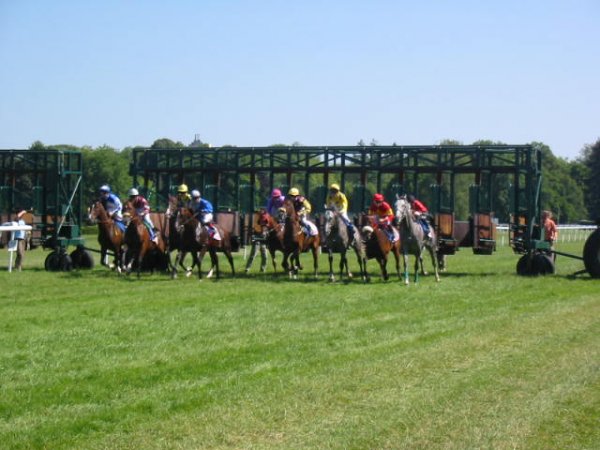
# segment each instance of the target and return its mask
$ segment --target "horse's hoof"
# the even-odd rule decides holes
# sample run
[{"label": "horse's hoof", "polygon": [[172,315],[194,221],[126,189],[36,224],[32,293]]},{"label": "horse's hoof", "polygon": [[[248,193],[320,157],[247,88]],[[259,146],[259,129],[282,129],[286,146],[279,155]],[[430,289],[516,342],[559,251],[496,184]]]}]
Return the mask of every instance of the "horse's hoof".
[{"label": "horse's hoof", "polygon": [[206,278],[211,278],[213,275],[213,271],[214,273],[213,269],[210,269],[210,270],[206,276]]},{"label": "horse's hoof", "polygon": [[188,270],[188,272],[187,270],[185,275],[188,279],[192,274],[192,270]]},{"label": "horse's hoof", "polygon": [[171,279],[177,279],[177,277],[178,277],[176,273],[172,273],[171,275]]}]

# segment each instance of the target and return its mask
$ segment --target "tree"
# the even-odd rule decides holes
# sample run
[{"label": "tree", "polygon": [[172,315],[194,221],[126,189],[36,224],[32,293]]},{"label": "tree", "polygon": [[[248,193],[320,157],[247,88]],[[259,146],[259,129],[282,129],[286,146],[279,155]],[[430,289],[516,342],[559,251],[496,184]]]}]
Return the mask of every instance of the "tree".
[{"label": "tree", "polygon": [[153,149],[181,149],[186,147],[186,145],[181,142],[177,141],[177,142],[171,140],[167,138],[161,138],[154,141],[150,148]]},{"label": "tree", "polygon": [[585,171],[583,174],[585,182],[585,196],[586,202],[589,212],[589,217],[594,220],[600,219],[600,138],[593,144],[586,144],[582,150],[580,162],[585,166]]}]

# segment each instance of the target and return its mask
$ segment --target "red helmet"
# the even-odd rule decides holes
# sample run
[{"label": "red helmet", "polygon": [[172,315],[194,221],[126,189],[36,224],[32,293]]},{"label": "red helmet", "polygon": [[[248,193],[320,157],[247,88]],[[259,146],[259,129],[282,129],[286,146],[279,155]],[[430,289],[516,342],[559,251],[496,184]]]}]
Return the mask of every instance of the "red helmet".
[{"label": "red helmet", "polygon": [[273,189],[271,196],[274,197],[280,197],[282,194],[281,190],[279,189]]},{"label": "red helmet", "polygon": [[378,193],[376,193],[373,198],[373,201],[377,202],[381,202],[384,201],[384,196],[382,194]]}]

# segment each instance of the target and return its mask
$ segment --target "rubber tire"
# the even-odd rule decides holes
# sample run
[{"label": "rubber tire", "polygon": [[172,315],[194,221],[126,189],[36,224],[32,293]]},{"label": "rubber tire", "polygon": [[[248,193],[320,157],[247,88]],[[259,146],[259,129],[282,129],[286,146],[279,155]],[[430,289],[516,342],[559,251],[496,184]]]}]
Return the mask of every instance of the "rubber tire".
[{"label": "rubber tire", "polygon": [[67,253],[63,253],[63,254],[59,256],[59,270],[64,271],[71,271],[73,268],[73,263],[71,258]]},{"label": "rubber tire", "polygon": [[60,258],[59,254],[55,251],[52,251],[46,258],[44,264],[45,270],[48,271],[59,271],[60,269]]},{"label": "rubber tire", "polygon": [[592,278],[600,278],[600,228],[597,228],[588,238],[584,246],[583,256],[585,268]]},{"label": "rubber tire", "polygon": [[70,255],[73,269],[92,269],[94,266],[94,261],[92,255],[87,251],[80,248],[76,248]]},{"label": "rubber tire", "polygon": [[518,261],[516,267],[516,271],[518,275],[523,276],[527,276],[531,275],[531,274],[528,269],[528,263],[529,255],[525,254],[525,255],[521,256]]},{"label": "rubber tire", "polygon": [[546,254],[539,253],[534,255],[532,263],[532,269],[535,275],[550,275],[555,273],[555,268],[553,260]]}]

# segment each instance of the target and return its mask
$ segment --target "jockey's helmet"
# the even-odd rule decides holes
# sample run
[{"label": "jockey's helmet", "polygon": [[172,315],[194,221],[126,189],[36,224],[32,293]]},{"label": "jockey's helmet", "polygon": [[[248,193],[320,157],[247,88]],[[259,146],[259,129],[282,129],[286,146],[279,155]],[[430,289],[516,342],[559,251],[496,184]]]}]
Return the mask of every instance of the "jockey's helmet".
[{"label": "jockey's helmet", "polygon": [[177,192],[183,194],[187,194],[188,192],[188,186],[186,184],[182,184],[178,186],[178,188]]},{"label": "jockey's helmet", "polygon": [[289,190],[288,195],[292,196],[296,196],[300,195],[300,193],[298,189],[294,187]]},{"label": "jockey's helmet", "polygon": [[132,197],[133,196],[137,196],[139,195],[139,191],[135,188],[130,188],[128,192],[128,196]]},{"label": "jockey's helmet", "polygon": [[334,183],[330,185],[330,189],[336,191],[340,191],[340,187],[339,184],[335,183]]},{"label": "jockey's helmet", "polygon": [[109,193],[111,192],[111,190],[109,186],[105,184],[106,185],[102,185],[99,189],[100,192],[104,192]]},{"label": "jockey's helmet", "polygon": [[192,198],[200,198],[201,196],[201,194],[199,190],[194,189],[194,190],[191,191],[191,194]]},{"label": "jockey's helmet", "polygon": [[376,202],[380,202],[384,201],[384,196],[382,194],[378,193],[376,193],[373,198],[373,201]]},{"label": "jockey's helmet", "polygon": [[415,196],[412,194],[408,194],[407,197],[406,196],[408,202],[413,203],[415,200]]},{"label": "jockey's helmet", "polygon": [[271,194],[272,197],[280,197],[282,194],[280,189],[273,189],[272,193]]}]

